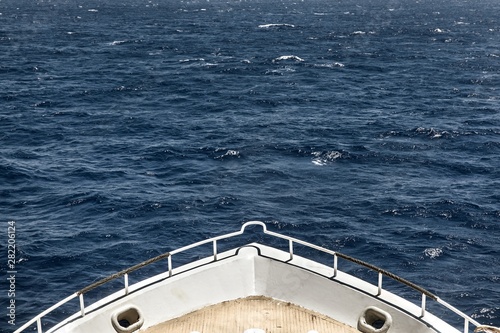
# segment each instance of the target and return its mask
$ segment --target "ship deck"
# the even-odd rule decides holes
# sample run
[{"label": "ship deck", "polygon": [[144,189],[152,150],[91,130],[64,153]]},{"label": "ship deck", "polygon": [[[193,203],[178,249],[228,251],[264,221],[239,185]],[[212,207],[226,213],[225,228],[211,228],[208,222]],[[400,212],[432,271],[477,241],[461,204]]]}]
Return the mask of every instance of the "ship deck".
[{"label": "ship deck", "polygon": [[292,304],[261,296],[254,296],[245,298],[229,301],[207,307],[168,321],[158,324],[143,331],[147,333],[240,333],[253,329],[259,329],[266,333],[306,333],[310,332],[327,333],[360,333],[356,329],[323,315]]}]

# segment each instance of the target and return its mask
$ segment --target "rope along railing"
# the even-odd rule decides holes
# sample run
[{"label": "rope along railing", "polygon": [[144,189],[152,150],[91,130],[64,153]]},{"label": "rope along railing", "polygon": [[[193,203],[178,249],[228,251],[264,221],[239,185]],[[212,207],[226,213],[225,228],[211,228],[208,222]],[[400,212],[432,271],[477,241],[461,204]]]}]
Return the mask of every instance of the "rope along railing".
[{"label": "rope along railing", "polygon": [[[470,323],[476,326],[481,326],[478,322],[446,302],[442,300],[432,293],[417,285],[394,274],[368,263],[341,253],[326,249],[317,245],[267,230],[267,225],[257,220],[244,223],[239,231],[234,232],[197,242],[170,252],[165,253],[123,270],[100,280],[86,287],[71,295],[49,308],[38,315],[19,328],[13,333],[20,333],[36,323],[38,333],[43,333],[41,319],[61,306],[77,297],[80,299],[80,314],[82,317],[86,315],[83,295],[96,288],[120,277],[124,277],[124,292],[127,296],[129,292],[128,275],[137,270],[156,262],[167,259],[168,264],[167,271],[170,278],[173,274],[172,256],[176,254],[207,244],[212,243],[213,247],[213,260],[218,261],[218,241],[231,238],[243,234],[248,226],[255,225],[260,225],[263,229],[263,233],[278,238],[288,241],[290,261],[294,255],[294,244],[299,244],[333,256],[334,260],[334,279],[337,275],[338,269],[338,259],[339,257],[345,260],[367,268],[378,273],[378,292],[377,296],[381,294],[382,289],[383,275],[397,282],[407,286],[415,290],[420,293],[422,297],[421,304],[421,318],[424,318],[426,311],[426,299],[430,298],[453,312],[464,319],[464,327],[463,332],[468,333]],[[111,302],[122,296],[115,297]]]}]

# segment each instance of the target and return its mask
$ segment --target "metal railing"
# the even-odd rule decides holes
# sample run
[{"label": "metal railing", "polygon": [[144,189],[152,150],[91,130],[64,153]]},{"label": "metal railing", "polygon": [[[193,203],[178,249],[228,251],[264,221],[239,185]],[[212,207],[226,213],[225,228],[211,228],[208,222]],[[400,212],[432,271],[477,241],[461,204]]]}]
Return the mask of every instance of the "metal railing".
[{"label": "metal railing", "polygon": [[[427,297],[435,301],[453,312],[464,319],[464,327],[463,332],[468,333],[470,323],[476,326],[481,326],[478,322],[451,305],[425,289],[392,273],[373,265],[341,253],[323,248],[314,244],[267,230],[266,224],[259,221],[250,221],[243,224],[239,231],[234,232],[197,242],[160,255],[109,276],[86,287],[69,296],[41,313],[13,332],[20,333],[36,323],[38,333],[43,333],[41,320],[45,316],[66,303],[78,297],[80,302],[80,314],[83,318],[86,314],[86,309],[84,299],[84,294],[112,280],[123,277],[124,281],[124,286],[123,290],[125,295],[129,294],[128,274],[133,272],[139,269],[164,259],[167,259],[167,267],[168,277],[173,276],[173,270],[172,257],[176,254],[207,244],[212,243],[213,247],[213,261],[218,261],[218,241],[228,239],[243,234],[248,226],[255,225],[260,225],[263,229],[263,233],[274,237],[288,241],[289,253],[290,261],[294,256],[294,244],[299,244],[333,256],[333,268],[334,272],[333,279],[337,276],[338,270],[338,257],[369,269],[378,273],[378,291],[377,296],[381,294],[382,289],[383,275],[391,279],[416,290],[421,294],[421,318],[423,319],[426,313],[426,305]],[[122,294],[109,301],[112,302],[124,295]],[[154,284],[157,280],[150,283]]]}]

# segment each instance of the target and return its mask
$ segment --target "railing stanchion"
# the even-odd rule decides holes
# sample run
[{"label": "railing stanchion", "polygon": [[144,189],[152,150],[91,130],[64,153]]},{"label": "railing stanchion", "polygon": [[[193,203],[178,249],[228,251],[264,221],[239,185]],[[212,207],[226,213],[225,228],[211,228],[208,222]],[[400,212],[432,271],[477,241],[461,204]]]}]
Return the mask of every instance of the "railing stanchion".
[{"label": "railing stanchion", "polygon": [[214,240],[213,243],[213,251],[214,261],[217,261],[217,240]]},{"label": "railing stanchion", "polygon": [[334,255],[334,273],[333,277],[336,277],[337,276],[338,266],[338,257],[336,253]]},{"label": "railing stanchion", "polygon": [[128,273],[125,273],[124,276],[124,283],[125,291],[125,295],[128,295],[128,290],[129,284],[128,277]]},{"label": "railing stanchion", "polygon": [[173,256],[169,255],[167,259],[168,263],[168,269],[169,277],[173,276],[172,275],[172,261],[171,257]]},{"label": "railing stanchion", "polygon": [[381,295],[382,291],[382,284],[383,274],[380,272],[378,272],[378,291],[377,296]]},{"label": "railing stanchion", "polygon": [[294,259],[293,258],[293,240],[289,239],[289,248],[290,260]]},{"label": "railing stanchion", "polygon": [[43,333],[42,328],[41,322],[41,318],[38,318],[37,321],[37,327],[38,333]]},{"label": "railing stanchion", "polygon": [[425,293],[422,293],[422,297],[421,312],[421,317],[424,317],[425,316],[426,308],[426,297]]},{"label": "railing stanchion", "polygon": [[469,322],[467,318],[465,318],[464,329],[464,333],[468,333],[469,327]]},{"label": "railing stanchion", "polygon": [[85,312],[84,301],[83,293],[82,292],[79,296],[80,301],[81,315],[83,317],[85,316]]}]

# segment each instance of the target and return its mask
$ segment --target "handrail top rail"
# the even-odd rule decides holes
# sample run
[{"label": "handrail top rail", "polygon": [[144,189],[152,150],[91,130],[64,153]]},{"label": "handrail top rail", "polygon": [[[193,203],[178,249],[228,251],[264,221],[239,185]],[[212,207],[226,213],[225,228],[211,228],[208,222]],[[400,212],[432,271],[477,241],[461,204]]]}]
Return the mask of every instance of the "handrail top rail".
[{"label": "handrail top rail", "polygon": [[235,232],[217,236],[204,240],[197,242],[191,244],[169,252],[164,253],[135,265],[122,270],[93,283],[77,291],[77,295],[83,294],[107,282],[124,275],[132,272],[138,269],[173,255],[184,251],[193,248],[212,242],[216,240],[226,239],[238,235],[243,234],[247,226],[252,225],[262,225],[264,233],[268,233],[267,228],[264,222],[258,221],[250,221],[243,224],[239,232]]}]

